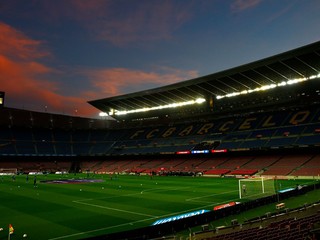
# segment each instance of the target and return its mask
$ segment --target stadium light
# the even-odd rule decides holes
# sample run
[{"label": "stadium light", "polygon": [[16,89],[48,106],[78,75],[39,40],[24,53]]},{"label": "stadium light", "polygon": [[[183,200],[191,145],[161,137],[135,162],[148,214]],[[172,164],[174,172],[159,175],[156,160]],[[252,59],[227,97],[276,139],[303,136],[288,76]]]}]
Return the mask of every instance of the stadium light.
[{"label": "stadium light", "polygon": [[250,93],[254,92],[263,91],[271,89],[278,87],[295,84],[309,80],[315,79],[319,79],[320,77],[320,72],[319,74],[310,76],[308,77],[293,79],[291,79],[287,81],[283,81],[277,84],[265,85],[258,88],[245,90],[240,92],[237,92],[229,93],[225,95],[220,95],[216,96],[216,100],[217,98],[218,100],[226,97],[232,97],[236,96]]},{"label": "stadium light", "polygon": [[171,103],[171,104],[157,106],[155,107],[149,107],[138,109],[130,110],[126,111],[122,111],[114,110],[114,112],[112,112],[116,115],[123,115],[133,113],[145,112],[155,110],[159,110],[169,108],[173,108],[196,104],[201,104],[206,101],[204,98],[197,98],[197,99],[184,102]]},{"label": "stadium light", "polygon": [[104,112],[100,112],[99,115],[100,117],[104,117],[108,116],[108,114]]},{"label": "stadium light", "polygon": [[205,99],[201,98],[197,98],[195,101],[195,103],[200,104],[206,101]]}]

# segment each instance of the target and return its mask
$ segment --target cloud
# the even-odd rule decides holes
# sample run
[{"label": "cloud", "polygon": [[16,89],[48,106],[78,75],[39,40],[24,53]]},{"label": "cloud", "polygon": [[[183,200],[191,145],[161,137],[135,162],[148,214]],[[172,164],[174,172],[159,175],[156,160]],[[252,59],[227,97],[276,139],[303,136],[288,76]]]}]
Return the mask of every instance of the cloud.
[{"label": "cloud", "polygon": [[52,55],[49,51],[42,48],[42,41],[37,41],[32,39],[8,25],[0,23],[0,81],[1,91],[6,91],[6,105],[13,107],[21,108],[22,107],[31,110],[43,111],[44,106],[48,106],[48,110],[59,113],[72,113],[74,109],[78,109],[79,114],[87,115],[93,113],[94,109],[89,106],[85,106],[85,100],[80,97],[64,96],[58,92],[64,87],[49,79],[49,75],[55,75],[59,72],[39,62],[39,60]]},{"label": "cloud", "polygon": [[197,77],[198,73],[195,71],[187,71],[175,69],[164,67],[156,69],[159,72],[147,72],[122,68],[103,69],[93,70],[86,70],[85,73],[99,92],[103,95],[104,98],[148,89],[162,86]]},{"label": "cloud", "polygon": [[19,108],[24,108],[37,111],[43,111],[45,106],[47,106],[49,111],[51,112],[63,114],[74,114],[75,109],[77,109],[79,115],[86,116],[91,116],[98,111],[89,106],[86,106],[86,101],[80,96],[74,97],[70,96],[66,96],[59,94],[59,90],[63,87],[55,83],[45,79],[45,75],[53,72],[51,69],[41,64],[34,62],[14,62],[0,54],[0,70],[1,74],[0,79],[1,90],[6,92],[6,105]]},{"label": "cloud", "polygon": [[170,1],[156,1],[149,2],[147,1],[142,4],[137,4],[134,6],[135,10],[127,12],[124,16],[115,16],[111,19],[106,19],[106,21],[102,21],[98,28],[93,28],[96,32],[98,39],[105,40],[117,45],[123,45],[134,42],[143,42],[165,40],[173,39],[174,32],[183,24],[190,19],[191,16],[189,10],[188,5],[182,6],[172,4]]},{"label": "cloud", "polygon": [[286,5],[281,8],[277,9],[277,11],[274,11],[273,14],[272,14],[268,17],[267,22],[272,22],[283,16],[291,10],[293,6],[298,2],[296,1],[291,1],[290,4]]},{"label": "cloud", "polygon": [[93,38],[99,41],[106,41],[118,46],[122,46],[134,43],[138,44],[153,41],[164,40],[171,39],[175,31],[192,17],[192,10],[196,3],[192,1],[187,3],[183,2],[179,4],[170,0],[153,1],[149,0],[143,1],[121,1],[99,0],[82,1],[76,0],[68,1],[36,1],[44,9],[43,11],[47,15],[42,17],[50,22],[55,21],[56,24],[61,24],[68,19],[78,24],[89,32]]},{"label": "cloud", "polygon": [[[43,42],[31,39],[23,33],[3,23],[0,23],[0,73],[1,71],[0,79],[1,91],[6,91],[6,106],[11,107],[24,108],[29,110],[44,111],[46,105],[49,112],[68,114],[74,115],[76,109],[79,116],[93,116],[99,111],[85,102],[89,100],[109,97],[162,86],[197,77],[198,73],[192,70],[188,71],[166,67],[154,67],[154,71],[146,72],[146,71],[122,68],[98,69],[92,69],[80,70],[67,68],[63,70],[58,70],[42,63],[43,60],[52,57],[51,51],[43,48]],[[69,75],[73,79],[77,76],[91,81],[92,90],[84,90],[80,88],[73,92],[74,96],[68,95],[67,86],[67,82],[62,82],[58,83],[54,78],[63,78]]]},{"label": "cloud", "polygon": [[31,39],[27,37],[22,33],[18,31],[6,24],[0,22],[0,53],[9,57],[17,60],[32,59],[42,58],[51,54],[49,52],[41,48],[42,42]]},{"label": "cloud", "polygon": [[231,8],[232,12],[240,12],[256,6],[262,2],[262,0],[233,0],[235,1],[231,4]]}]

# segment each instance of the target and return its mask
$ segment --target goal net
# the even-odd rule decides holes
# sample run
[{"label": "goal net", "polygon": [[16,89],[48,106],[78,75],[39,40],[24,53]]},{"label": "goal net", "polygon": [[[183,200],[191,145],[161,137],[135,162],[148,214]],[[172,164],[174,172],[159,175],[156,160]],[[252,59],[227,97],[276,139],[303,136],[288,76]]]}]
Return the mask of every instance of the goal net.
[{"label": "goal net", "polygon": [[275,194],[274,178],[267,178],[259,177],[261,178],[256,178],[240,179],[239,182],[239,198],[242,199],[244,198],[249,199],[254,199],[265,196]]}]

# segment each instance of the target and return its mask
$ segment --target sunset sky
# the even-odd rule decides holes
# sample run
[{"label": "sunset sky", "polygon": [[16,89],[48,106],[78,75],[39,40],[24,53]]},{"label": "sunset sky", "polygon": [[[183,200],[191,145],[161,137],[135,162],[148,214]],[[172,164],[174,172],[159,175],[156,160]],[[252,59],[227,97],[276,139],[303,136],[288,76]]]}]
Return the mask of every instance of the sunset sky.
[{"label": "sunset sky", "polygon": [[88,117],[98,117],[99,111],[86,102],[88,101],[149,89],[195,78],[238,66],[315,42],[320,40],[320,0],[314,0],[23,0],[0,0],[0,91],[6,91],[5,105],[9,107]]}]

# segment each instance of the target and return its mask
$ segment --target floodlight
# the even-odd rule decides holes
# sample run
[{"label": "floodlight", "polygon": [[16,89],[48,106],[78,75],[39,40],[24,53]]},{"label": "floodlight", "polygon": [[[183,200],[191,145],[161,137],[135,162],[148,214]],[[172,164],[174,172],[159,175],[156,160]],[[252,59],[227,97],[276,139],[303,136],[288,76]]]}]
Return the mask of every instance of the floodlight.
[{"label": "floodlight", "polygon": [[221,96],[221,95],[216,96],[217,101],[218,100],[221,99],[225,97],[232,97],[236,96],[250,93],[254,92],[263,91],[271,89],[278,87],[295,84],[298,83],[313,79],[319,79],[320,77],[320,73],[316,74],[318,75],[312,75],[308,77],[299,78],[295,79],[291,79],[287,81],[283,81],[277,84],[275,84],[265,85],[254,89],[250,89],[239,92],[235,92],[229,93],[225,95]]},{"label": "floodlight", "polygon": [[162,105],[153,107],[148,107],[137,109],[126,111],[119,111],[115,110],[114,113],[116,115],[123,115],[131,113],[145,112],[153,110],[158,110],[168,108],[174,108],[183,106],[188,105],[196,104],[200,104],[206,101],[204,98],[197,98],[196,100],[192,100],[184,102],[179,102],[171,103],[166,105]]},{"label": "floodlight", "polygon": [[282,82],[277,84],[277,86],[284,86],[288,84],[284,81]]},{"label": "floodlight", "polygon": [[200,104],[206,101],[206,100],[202,98],[198,98],[194,101],[199,104]]},{"label": "floodlight", "polygon": [[99,115],[100,117],[104,117],[109,115],[105,112],[100,112]]}]

